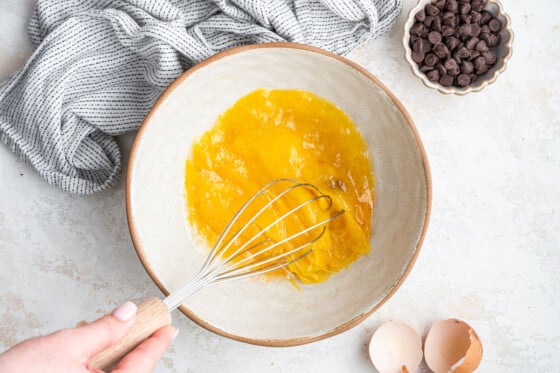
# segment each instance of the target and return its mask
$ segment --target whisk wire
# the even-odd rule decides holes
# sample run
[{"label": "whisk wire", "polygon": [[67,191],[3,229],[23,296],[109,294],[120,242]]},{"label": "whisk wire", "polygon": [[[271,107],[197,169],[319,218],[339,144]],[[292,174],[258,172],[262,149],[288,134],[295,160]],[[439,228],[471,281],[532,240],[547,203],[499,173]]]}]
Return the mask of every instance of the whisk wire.
[{"label": "whisk wire", "polygon": [[[167,297],[164,301],[170,311],[176,309],[185,299],[211,284],[261,275],[286,267],[309,254],[313,249],[312,245],[320,239],[326,233],[326,225],[343,214],[344,210],[339,211],[332,215],[308,227],[275,242],[268,237],[260,242],[253,243],[260,237],[272,228],[290,216],[311,203],[326,199],[329,203],[322,209],[329,210],[332,206],[333,202],[330,196],[322,194],[318,188],[312,184],[299,182],[292,179],[276,179],[265,185],[246,202],[242,206],[229,222],[216,241],[198,273],[188,282],[181,286]],[[231,253],[224,255],[249,227],[276,202],[297,188],[308,188],[319,194],[306,200],[282,215],[256,233]],[[230,233],[240,217],[257,198],[265,193],[274,185],[283,182],[292,184],[273,197],[230,237]],[[324,227],[318,235],[294,248],[280,252],[274,252],[275,249],[322,226]],[[273,244],[267,245],[268,241]]]},{"label": "whisk wire", "polygon": [[[308,250],[301,255],[288,261],[282,260],[299,252],[319,240],[326,233],[326,227],[323,227],[320,233],[311,240],[292,249],[278,254],[273,254],[267,257],[258,259],[258,262],[252,262],[238,267],[239,262],[235,263],[236,267],[226,271],[216,276],[216,280],[221,280],[229,278],[233,276],[236,278],[243,278],[247,273],[247,277],[264,274],[287,266],[311,253],[313,249]],[[274,248],[282,245],[297,237],[328,223],[330,221],[335,219],[345,211],[341,211],[336,214],[316,224],[282,240],[244,259],[244,261],[248,261],[265,252],[270,251]],[[265,265],[272,262],[273,264],[267,266]],[[256,270],[259,272],[252,272]]]},{"label": "whisk wire", "polygon": [[[250,250],[248,246],[259,237],[263,234],[268,231],[274,226],[296,212],[309,204],[321,199],[327,199],[329,202],[329,208],[332,204],[331,196],[321,195],[312,198],[300,204],[279,217],[265,227],[260,230],[232,253],[228,255],[227,259],[219,262],[215,269],[215,270],[219,270]],[[303,235],[313,229],[325,223],[323,222],[319,223],[319,224],[307,229],[303,230],[280,241],[264,248],[248,257],[243,258],[239,261],[234,263],[236,266],[253,259],[258,256],[279,246],[295,238]],[[225,252],[231,245],[234,238],[229,241],[221,252]],[[249,224],[253,222],[252,220]]]},{"label": "whisk wire", "polygon": [[[206,267],[215,259],[219,257],[216,253],[221,246],[223,241],[231,229],[245,210],[252,204],[252,202],[265,193],[272,186],[281,182],[291,182],[296,184],[302,184],[295,180],[289,179],[276,179],[266,184],[243,204],[241,208],[237,211],[221,233],[212,248],[204,263],[202,268]],[[287,193],[292,189],[287,189],[264,206],[269,207],[279,198]],[[245,228],[251,224],[258,216],[256,216],[252,219],[245,225]],[[238,232],[233,236],[238,236],[242,233]]]},{"label": "whisk wire", "polygon": [[[228,224],[218,239],[211,252],[203,268],[214,263],[214,267],[218,266],[221,268],[227,263],[220,261],[221,253],[226,252],[231,246],[240,236],[249,227],[266,211],[276,202],[287,194],[298,188],[306,187],[314,189],[319,192],[317,187],[308,183],[300,183],[295,180],[289,179],[277,179],[265,185],[246,202],[234,216]],[[251,205],[255,199],[262,195],[274,185],[281,182],[290,182],[294,184],[278,194],[268,202],[256,213],[222,246],[223,242],[236,222],[249,205]],[[249,244],[259,236],[255,235],[245,244]],[[328,208],[332,205],[332,199],[328,196],[322,196],[329,198],[330,202]],[[265,230],[276,224],[278,220],[269,225]],[[239,249],[230,256],[234,256],[239,253]],[[297,208],[285,215],[286,216],[298,209]]]}]

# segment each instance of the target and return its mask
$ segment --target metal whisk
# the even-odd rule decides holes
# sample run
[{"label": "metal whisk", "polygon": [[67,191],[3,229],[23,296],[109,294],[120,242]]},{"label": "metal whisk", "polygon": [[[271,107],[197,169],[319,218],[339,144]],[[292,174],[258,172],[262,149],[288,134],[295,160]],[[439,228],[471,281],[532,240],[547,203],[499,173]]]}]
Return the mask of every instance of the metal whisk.
[{"label": "metal whisk", "polygon": [[[164,299],[150,298],[139,305],[134,324],[128,335],[116,344],[94,356],[89,362],[89,366],[104,370],[108,369],[128,352],[162,326],[171,324],[171,313],[190,296],[211,284],[261,275],[286,267],[309,254],[313,249],[313,245],[324,235],[328,223],[342,215],[344,210],[338,211],[319,221],[315,222],[301,230],[275,241],[269,238],[262,239],[266,233],[299,211],[315,203],[318,209],[331,210],[332,200],[330,196],[321,193],[315,185],[290,179],[276,179],[267,184],[252,196],[236,213],[219,236],[199,272],[190,280],[186,282]],[[274,204],[296,192],[299,189],[308,189],[313,196],[301,202],[256,232],[236,248],[235,244],[244,232],[254,225],[258,218],[271,209]],[[268,193],[278,184],[288,185],[273,196],[249,218],[245,224],[233,231],[241,216],[262,196]],[[304,235],[318,229],[318,233],[309,238]],[[306,239],[293,246],[292,242],[301,237]],[[327,201],[326,205],[321,206],[321,201]],[[285,245],[287,250],[280,250]]]},{"label": "metal whisk", "polygon": [[[326,209],[330,209],[332,202],[331,197],[321,193],[317,187],[311,184],[288,179],[277,179],[267,184],[251,197],[232,218],[217,240],[198,274],[167,297],[164,302],[170,310],[174,310],[187,298],[208,285],[231,280],[257,276],[283,268],[311,253],[313,243],[320,239],[326,231],[326,224],[340,216],[344,211],[339,211],[327,218],[312,225],[277,242],[270,243],[268,239],[254,244],[265,232],[309,204],[316,203],[323,199],[328,202]],[[316,193],[314,197],[302,202],[260,230],[231,253],[224,255],[236,240],[268,209],[279,200],[299,188],[309,189]],[[277,183],[289,183],[289,186],[276,195],[261,208],[234,234],[226,240],[235,224],[246,209],[260,196],[267,192]],[[288,250],[268,256],[265,255],[274,251],[279,247],[319,227],[323,227],[318,234],[306,242]]]}]

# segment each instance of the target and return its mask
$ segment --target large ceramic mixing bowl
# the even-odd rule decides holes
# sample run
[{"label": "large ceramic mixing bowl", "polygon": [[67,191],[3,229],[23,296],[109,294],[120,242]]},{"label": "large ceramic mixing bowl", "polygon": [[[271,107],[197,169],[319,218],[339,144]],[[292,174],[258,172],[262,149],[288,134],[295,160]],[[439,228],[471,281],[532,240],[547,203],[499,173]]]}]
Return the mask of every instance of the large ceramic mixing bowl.
[{"label": "large ceramic mixing bowl", "polygon": [[288,280],[268,281],[249,279],[220,284],[204,289],[184,302],[180,310],[195,322],[216,333],[238,340],[261,345],[284,346],[308,343],[334,335],[354,326],[371,314],[393,295],[409,273],[418,255],[428,224],[431,200],[431,188],[428,162],[416,129],[409,115],[395,96],[373,76],[361,67],[343,58],[315,48],[293,44],[282,43],[242,47],[219,54],[186,72],[167,89],[150,112],[137,135],[130,158],[127,185],[127,213],[131,235],[140,260],[151,277],[166,295],[192,277],[201,266],[209,249],[197,243],[187,222],[185,203],[185,162],[194,139],[212,126],[218,116],[243,96],[258,88],[277,89],[301,89],[313,92],[334,103],[351,117],[365,138],[371,154],[375,177],[375,202],[372,223],[371,252],[323,283],[303,286],[299,292]]}]

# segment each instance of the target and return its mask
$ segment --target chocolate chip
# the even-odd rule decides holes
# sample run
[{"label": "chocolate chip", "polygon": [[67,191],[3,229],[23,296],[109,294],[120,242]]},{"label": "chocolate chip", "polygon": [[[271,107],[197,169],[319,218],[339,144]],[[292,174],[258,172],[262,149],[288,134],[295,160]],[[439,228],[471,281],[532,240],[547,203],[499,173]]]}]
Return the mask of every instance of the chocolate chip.
[{"label": "chocolate chip", "polygon": [[433,66],[422,65],[419,69],[421,72],[426,73],[435,69],[434,68]]},{"label": "chocolate chip", "polygon": [[425,56],[425,55],[423,52],[419,51],[414,51],[411,53],[411,57],[414,62],[419,63],[423,61]]},{"label": "chocolate chip", "polygon": [[456,65],[456,66],[452,68],[447,70],[448,75],[456,76],[460,73],[460,69],[458,65]]},{"label": "chocolate chip", "polygon": [[473,10],[472,9],[470,13],[471,17],[471,22],[474,23],[478,24],[479,23],[482,16],[481,13]]},{"label": "chocolate chip", "polygon": [[452,85],[454,80],[452,76],[448,75],[443,75],[439,80],[440,84],[445,87],[448,87]]},{"label": "chocolate chip", "polygon": [[468,61],[462,61],[460,68],[461,73],[466,74],[470,74],[474,72],[474,66],[472,62]]},{"label": "chocolate chip", "polygon": [[441,43],[442,39],[442,34],[436,31],[433,31],[428,34],[428,38],[429,42],[433,44],[433,45],[437,45]]},{"label": "chocolate chip", "polygon": [[423,31],[421,36],[424,38],[427,38],[428,34],[429,34],[430,30],[429,28],[425,27]]},{"label": "chocolate chip", "polygon": [[435,70],[432,70],[426,74],[427,78],[431,81],[438,81],[440,77],[439,71],[434,69]]},{"label": "chocolate chip", "polygon": [[444,12],[442,15],[442,21],[444,25],[449,25],[447,26],[455,27],[456,23],[456,18],[454,14],[450,12]]},{"label": "chocolate chip", "polygon": [[454,34],[455,32],[455,28],[447,25],[443,25],[445,26],[442,26],[442,31],[441,33],[443,37],[450,36]]},{"label": "chocolate chip", "polygon": [[488,65],[484,65],[479,68],[478,67],[475,71],[477,75],[481,75],[486,73],[489,69]]},{"label": "chocolate chip", "polygon": [[417,21],[422,22],[426,19],[426,14],[424,10],[425,9],[423,9],[416,13],[415,18]]},{"label": "chocolate chip", "polygon": [[430,53],[425,56],[424,62],[426,66],[433,67],[435,66],[439,59],[438,58],[435,54],[431,53]]},{"label": "chocolate chip", "polygon": [[426,13],[431,16],[434,16],[440,13],[440,9],[434,5],[432,4],[428,4],[425,9]]},{"label": "chocolate chip", "polygon": [[441,77],[447,73],[447,70],[442,63],[437,63],[436,65],[436,69],[437,69]]},{"label": "chocolate chip", "polygon": [[422,23],[418,22],[411,27],[410,32],[410,33],[414,35],[421,36],[424,29],[424,25]]},{"label": "chocolate chip", "polygon": [[462,38],[460,39],[465,40],[470,37],[472,32],[472,28],[470,24],[468,23],[460,26],[458,30],[458,35]]},{"label": "chocolate chip", "polygon": [[479,51],[480,52],[484,52],[489,50],[488,46],[484,40],[479,40],[475,46],[475,50]]},{"label": "chocolate chip", "polygon": [[485,51],[487,52],[482,52],[481,54],[485,59],[487,64],[490,65],[494,65],[497,61],[497,56],[494,52],[490,51]]},{"label": "chocolate chip", "polygon": [[465,45],[467,49],[472,50],[475,48],[476,44],[479,40],[477,37],[472,37],[466,41]]},{"label": "chocolate chip", "polygon": [[461,2],[459,6],[459,13],[462,14],[468,14],[471,10],[471,4],[467,2]]},{"label": "chocolate chip", "polygon": [[450,55],[450,52],[446,45],[442,44],[437,44],[433,49],[436,56],[441,59],[446,58]]},{"label": "chocolate chip", "polygon": [[490,43],[490,35],[492,35],[488,32],[481,32],[481,34],[479,36],[480,39],[484,40],[487,44],[488,46]]},{"label": "chocolate chip", "polygon": [[432,25],[435,18],[434,16],[426,16],[426,17],[423,23],[426,27],[431,28]]},{"label": "chocolate chip", "polygon": [[472,24],[471,25],[471,36],[478,37],[481,31],[481,27],[478,24],[474,23]]},{"label": "chocolate chip", "polygon": [[481,28],[481,33],[489,33],[491,32],[488,26],[489,25],[484,25],[480,26]]},{"label": "chocolate chip", "polygon": [[452,27],[454,30],[457,26],[457,19],[458,18],[454,17],[452,18],[451,18],[446,22],[441,21],[446,25]]},{"label": "chocolate chip", "polygon": [[446,1],[444,0],[439,0],[435,2],[435,6],[440,10],[443,10],[445,6]]},{"label": "chocolate chip", "polygon": [[488,25],[491,31],[494,32],[499,32],[502,28],[502,24],[497,18],[493,18],[493,19],[489,21]]},{"label": "chocolate chip", "polygon": [[427,39],[421,39],[423,40],[422,51],[422,52],[427,53],[431,51],[433,46]]},{"label": "chocolate chip", "polygon": [[477,80],[478,78],[478,76],[473,72],[474,73],[470,74],[471,80],[471,84]]},{"label": "chocolate chip", "polygon": [[460,59],[462,59],[470,57],[470,53],[468,49],[467,48],[463,46],[463,47],[457,49],[456,56]]},{"label": "chocolate chip", "polygon": [[419,39],[417,39],[412,45],[413,52],[414,51],[422,51],[422,47],[423,39],[421,38]]},{"label": "chocolate chip", "polygon": [[471,21],[472,17],[469,15],[460,15],[459,17],[461,22],[464,23],[471,23]]},{"label": "chocolate chip", "polygon": [[471,8],[478,12],[482,11],[484,5],[482,0],[473,0],[471,3]]},{"label": "chocolate chip", "polygon": [[450,58],[449,58],[444,61],[444,65],[447,70],[451,69],[458,66],[457,63],[454,59]]},{"label": "chocolate chip", "polygon": [[493,18],[491,13],[489,13],[489,12],[485,10],[481,12],[481,16],[480,23],[482,25],[486,24]]},{"label": "chocolate chip", "polygon": [[489,47],[493,47],[498,46],[501,40],[501,38],[500,34],[490,34],[488,42]]},{"label": "chocolate chip", "polygon": [[473,60],[480,56],[482,54],[478,51],[474,50],[470,52],[471,56],[470,54],[470,60]]},{"label": "chocolate chip", "polygon": [[428,40],[421,38],[420,38],[413,43],[413,50],[419,52],[426,53],[430,51],[432,47],[432,45]]},{"label": "chocolate chip", "polygon": [[486,59],[482,56],[480,56],[475,59],[474,60],[474,66],[476,70],[480,69],[481,67],[486,65]]},{"label": "chocolate chip", "polygon": [[471,83],[471,79],[470,75],[465,74],[461,74],[457,76],[456,80],[458,85],[462,87],[464,87]]},{"label": "chocolate chip", "polygon": [[452,36],[446,38],[445,43],[446,45],[449,49],[451,51],[454,49],[459,45],[460,41],[456,37]]},{"label": "chocolate chip", "polygon": [[485,33],[481,33],[480,36],[481,39],[484,40],[489,47],[494,47],[498,45],[500,41],[501,38],[500,38],[499,34]]},{"label": "chocolate chip", "polygon": [[432,28],[434,31],[441,32],[442,28],[442,22],[440,17],[436,17],[434,20],[433,25],[432,23]]},{"label": "chocolate chip", "polygon": [[458,11],[458,5],[457,0],[447,0],[445,6],[446,9],[454,13],[457,13]]}]

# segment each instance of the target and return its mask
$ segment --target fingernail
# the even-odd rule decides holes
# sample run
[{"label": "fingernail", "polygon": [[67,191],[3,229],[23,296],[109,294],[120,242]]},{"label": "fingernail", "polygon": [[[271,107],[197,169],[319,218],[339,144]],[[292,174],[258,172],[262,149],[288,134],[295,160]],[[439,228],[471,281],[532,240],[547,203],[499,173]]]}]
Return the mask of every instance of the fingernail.
[{"label": "fingernail", "polygon": [[127,301],[112,312],[112,315],[121,321],[125,322],[130,320],[134,317],[135,313],[136,315],[137,307],[133,302]]},{"label": "fingernail", "polygon": [[177,335],[179,334],[179,330],[177,329],[175,329],[172,339],[172,341],[176,339]]}]

